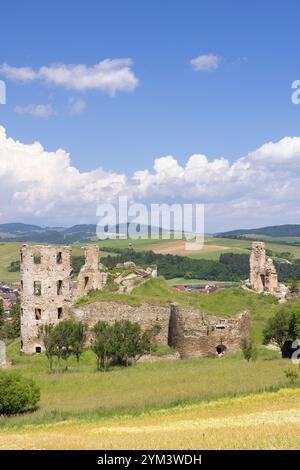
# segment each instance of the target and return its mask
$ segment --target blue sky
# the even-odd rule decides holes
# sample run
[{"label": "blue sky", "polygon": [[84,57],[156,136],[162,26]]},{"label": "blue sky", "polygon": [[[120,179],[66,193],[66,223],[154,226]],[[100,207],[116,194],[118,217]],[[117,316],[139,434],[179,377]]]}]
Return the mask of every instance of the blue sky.
[{"label": "blue sky", "polygon": [[[7,104],[0,107],[0,124],[6,128],[7,135],[26,144],[39,141],[47,151],[56,151],[59,147],[70,153],[72,165],[82,172],[88,172],[100,167],[107,171],[130,176],[137,170],[152,170],[154,159],[170,155],[183,167],[192,154],[205,154],[210,162],[222,157],[232,163],[270,141],[276,142],[285,137],[299,135],[300,107],[291,104],[291,83],[300,77],[299,28],[300,5],[298,1],[193,1],[168,0],[160,1],[60,1],[42,2],[30,0],[25,2],[12,0],[1,3],[0,63],[16,68],[27,67],[35,71],[53,64],[83,64],[89,68],[106,59],[131,59],[130,71],[139,84],[130,91],[119,89],[114,96],[98,89],[78,90],[37,79],[24,83],[2,75],[7,87]],[[211,54],[219,60],[214,70],[195,70],[191,64],[193,58]],[[47,117],[32,116],[28,111],[37,105],[48,106],[52,114]],[[84,103],[77,114],[69,112],[73,103]],[[238,219],[232,225],[239,225]]]}]

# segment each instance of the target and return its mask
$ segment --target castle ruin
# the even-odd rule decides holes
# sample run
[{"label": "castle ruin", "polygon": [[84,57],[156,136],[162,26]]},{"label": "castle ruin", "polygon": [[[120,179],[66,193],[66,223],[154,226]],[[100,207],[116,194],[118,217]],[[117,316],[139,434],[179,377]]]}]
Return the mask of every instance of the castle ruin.
[{"label": "castle ruin", "polygon": [[66,246],[22,245],[20,252],[21,294],[21,351],[25,353],[42,352],[42,346],[39,341],[38,334],[39,325],[47,323],[55,324],[66,317],[69,307],[80,297],[84,296],[92,289],[103,289],[107,279],[107,273],[99,271],[99,250],[97,246],[91,245],[85,248],[85,263],[79,272],[77,286],[72,282],[72,252],[71,247]]},{"label": "castle ruin", "polygon": [[280,302],[285,302],[289,293],[288,287],[284,283],[279,283],[276,268],[271,258],[266,256],[265,243],[263,242],[256,241],[252,243],[252,249],[250,257],[250,279],[244,283],[244,287],[249,287],[258,293],[272,294],[278,298]]},{"label": "castle ruin", "polygon": [[[99,263],[99,248],[95,245],[85,246],[85,263],[79,273],[76,284],[72,279],[72,252],[70,247],[64,246],[22,245],[20,256],[21,280],[21,351],[26,354],[43,352],[44,348],[38,333],[40,326],[47,323],[56,324],[66,317],[86,323],[90,329],[101,319],[113,324],[116,320],[126,319],[140,323],[142,330],[158,324],[162,327],[157,339],[158,344],[173,346],[179,353],[182,358],[197,358],[223,355],[226,352],[239,351],[241,338],[249,335],[250,327],[250,318],[248,312],[243,312],[234,317],[206,315],[198,310],[175,305],[152,305],[146,302],[141,305],[130,305],[125,302],[105,301],[97,301],[80,307],[76,306],[76,301],[93,289],[104,289],[108,274]],[[156,268],[140,269],[131,262],[124,267],[131,266],[135,276],[119,273],[115,280],[120,294],[131,292],[136,285],[157,275]]]},{"label": "castle ruin", "polygon": [[250,258],[250,283],[252,288],[256,291],[260,293],[265,292],[275,294],[278,290],[278,278],[276,269],[273,262],[271,258],[266,258],[265,243],[263,242],[252,242],[252,250]]}]

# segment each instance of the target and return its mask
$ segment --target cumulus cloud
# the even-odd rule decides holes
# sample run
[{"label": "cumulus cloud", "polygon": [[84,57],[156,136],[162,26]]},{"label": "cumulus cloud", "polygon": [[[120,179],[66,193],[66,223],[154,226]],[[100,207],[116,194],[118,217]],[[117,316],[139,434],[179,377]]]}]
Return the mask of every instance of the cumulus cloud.
[{"label": "cumulus cloud", "polygon": [[29,145],[7,137],[4,128],[0,128],[0,193],[2,202],[0,217],[1,222],[16,220],[53,224],[69,225],[75,223],[96,221],[96,208],[99,203],[116,202],[119,195],[127,195],[130,201],[149,203],[179,203],[192,202],[205,204],[206,231],[219,231],[236,228],[285,223],[297,223],[300,216],[300,137],[286,137],[276,142],[270,142],[232,162],[222,157],[210,161],[204,154],[191,155],[183,166],[172,155],[155,159],[153,169],[138,170],[129,176],[104,170],[100,168],[87,172],[81,172],[72,165],[69,155],[62,149],[52,152],[46,151],[39,142]]},{"label": "cumulus cloud", "polygon": [[26,114],[28,114],[35,117],[47,118],[55,114],[51,104],[46,105],[42,104],[32,105],[34,104],[30,104],[26,106],[22,106],[18,105],[14,108],[16,113],[21,115]]},{"label": "cumulus cloud", "polygon": [[9,79],[10,79],[22,82],[30,82],[36,79],[36,73],[29,67],[16,67],[8,66],[10,65],[3,63],[5,64],[0,65],[0,74]]},{"label": "cumulus cloud", "polygon": [[219,66],[220,61],[220,57],[214,54],[203,54],[205,55],[200,55],[192,59],[190,62],[191,65],[195,71],[211,71],[217,69]]},{"label": "cumulus cloud", "polygon": [[94,65],[90,66],[83,64],[68,65],[61,63],[48,66],[43,66],[36,70],[29,67],[14,67],[7,64],[0,65],[0,74],[6,78],[22,82],[31,82],[35,80],[40,80],[47,83],[78,91],[84,91],[92,89],[108,93],[113,96],[119,91],[132,92],[138,85],[138,80],[132,69],[133,61],[130,57],[122,59],[106,59]]},{"label": "cumulus cloud", "polygon": [[84,111],[86,107],[86,103],[85,101],[80,99],[70,98],[69,102],[70,106],[70,107],[69,111],[71,115],[76,115],[80,114]]}]

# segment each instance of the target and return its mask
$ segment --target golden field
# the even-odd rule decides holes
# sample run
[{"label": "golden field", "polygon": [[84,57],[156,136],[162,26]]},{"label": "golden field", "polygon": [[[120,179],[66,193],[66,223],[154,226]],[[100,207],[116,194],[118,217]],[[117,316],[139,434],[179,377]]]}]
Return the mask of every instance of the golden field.
[{"label": "golden field", "polygon": [[276,392],[268,392],[236,398],[225,398],[211,402],[205,402],[195,405],[178,407],[146,413],[137,417],[128,416],[103,419],[93,422],[81,422],[75,419],[66,423],[48,424],[37,426],[27,426],[17,431],[12,428],[0,432],[0,449],[144,449],[298,449],[300,445],[300,389],[283,389]]}]

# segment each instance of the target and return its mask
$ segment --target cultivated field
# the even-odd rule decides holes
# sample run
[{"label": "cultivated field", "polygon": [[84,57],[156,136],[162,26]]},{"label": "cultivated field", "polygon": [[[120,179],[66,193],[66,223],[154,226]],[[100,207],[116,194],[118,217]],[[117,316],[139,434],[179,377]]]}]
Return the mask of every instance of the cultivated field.
[{"label": "cultivated field", "polygon": [[300,449],[300,389],[285,389],[274,393],[266,393],[237,398],[227,398],[197,405],[176,407],[143,414],[137,417],[132,416],[118,417],[87,422],[73,420],[69,422],[35,427],[27,427],[17,432],[15,428],[0,432],[0,449],[115,449],[206,449]]},{"label": "cultivated field", "polygon": [[217,359],[147,362],[140,363],[130,368],[117,368],[105,373],[95,372],[95,356],[89,351],[85,352],[79,372],[74,366],[70,372],[47,373],[47,361],[44,355],[19,357],[16,343],[10,346],[8,353],[14,364],[14,369],[35,380],[41,388],[41,398],[40,409],[33,413],[15,417],[0,419],[0,448],[37,449],[143,449],[246,448],[299,448],[300,430],[300,389],[296,386],[286,389],[287,383],[284,372],[291,361],[280,359],[277,352],[261,349],[257,363],[248,363],[238,354]]},{"label": "cultivated field", "polygon": [[[169,254],[187,256],[196,259],[207,259],[218,260],[222,253],[228,253],[249,254],[252,242],[248,240],[240,240],[221,238],[206,236],[204,248],[197,251],[185,251],[185,242],[182,240],[153,240],[133,239],[105,240],[97,243],[100,248],[128,248],[130,242],[135,251],[143,251],[152,250],[156,253]],[[19,251],[20,243],[8,242],[2,242],[0,245],[0,281],[14,283],[19,282],[19,272],[9,272],[10,262],[19,260]],[[277,253],[288,252],[292,253],[295,259],[300,259],[300,247],[287,245],[273,242],[277,239],[279,243],[281,239],[272,237],[270,242],[267,238],[265,247]],[[82,243],[76,243],[72,245],[74,255],[83,255]],[[106,251],[100,252],[101,257],[110,254]]]}]

